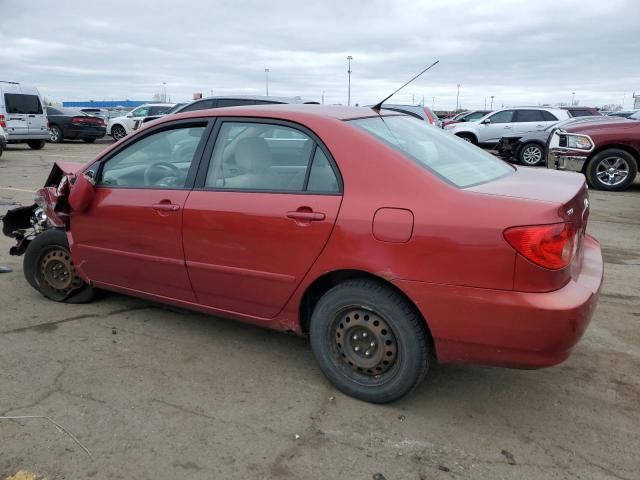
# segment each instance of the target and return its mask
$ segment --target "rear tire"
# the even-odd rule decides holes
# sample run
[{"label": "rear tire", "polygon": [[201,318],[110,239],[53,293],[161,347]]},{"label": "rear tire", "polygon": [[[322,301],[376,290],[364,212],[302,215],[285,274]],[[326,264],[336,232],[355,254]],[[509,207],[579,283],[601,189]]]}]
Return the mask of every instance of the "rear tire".
[{"label": "rear tire", "polygon": [[72,262],[66,235],[64,231],[59,229],[52,229],[44,232],[35,237],[29,244],[24,255],[23,266],[25,278],[30,285],[46,297],[54,301],[69,303],[86,303],[92,301],[97,291],[78,277]]},{"label": "rear tire", "polygon": [[609,191],[622,191],[627,189],[635,179],[638,171],[638,166],[634,157],[624,150],[612,148],[600,152],[593,157],[586,166],[585,175],[590,186],[595,189]]},{"label": "rear tire", "polygon": [[315,307],[310,321],[310,338],[312,350],[322,372],[339,390],[350,396],[373,403],[385,403],[397,400],[410,393],[424,379],[433,358],[429,335],[424,321],[411,304],[398,292],[378,281],[366,279],[355,279],[337,285],[322,296]]},{"label": "rear tire", "polygon": [[456,134],[458,137],[474,145],[477,145],[477,140],[475,136],[471,134],[467,133],[459,133],[461,134]]},{"label": "rear tire", "polygon": [[119,125],[114,125],[111,130],[111,135],[115,141],[117,141],[125,137],[127,133],[123,126]]},{"label": "rear tire", "polygon": [[519,163],[525,166],[537,166],[543,163],[544,157],[544,148],[537,143],[529,142],[521,147],[518,153],[518,157]]},{"label": "rear tire", "polygon": [[50,141],[53,143],[62,143],[64,139],[61,129],[58,126],[54,125],[49,128],[50,134]]},{"label": "rear tire", "polygon": [[40,150],[44,148],[46,141],[44,140],[28,140],[27,143],[30,148],[36,150]]}]

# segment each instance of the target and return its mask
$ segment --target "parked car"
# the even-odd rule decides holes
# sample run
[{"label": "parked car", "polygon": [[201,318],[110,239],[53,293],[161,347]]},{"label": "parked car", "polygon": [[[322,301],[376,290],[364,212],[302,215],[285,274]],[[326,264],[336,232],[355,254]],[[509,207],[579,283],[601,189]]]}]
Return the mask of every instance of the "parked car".
[{"label": "parked car", "polygon": [[496,149],[501,157],[507,161],[515,161],[527,166],[535,166],[546,164],[546,160],[547,152],[546,147],[550,136],[555,128],[564,128],[567,126],[596,121],[599,122],[617,119],[600,115],[598,116],[570,118],[554,124],[543,130],[535,130],[528,132],[509,134],[502,137],[497,145]]},{"label": "parked car", "polygon": [[0,157],[1,157],[3,152],[6,147],[7,143],[6,139],[6,135],[4,130],[1,125],[0,128]]},{"label": "parked car", "polygon": [[485,147],[495,147],[499,141],[505,134],[513,132],[527,132],[533,130],[543,130],[556,122],[570,118],[569,114],[566,110],[541,107],[515,107],[498,110],[483,117],[480,120],[454,124],[445,127],[445,130],[471,143]]},{"label": "parked car", "polygon": [[241,95],[235,96],[214,96],[196,100],[179,109],[174,113],[181,113],[214,108],[220,108],[236,106],[269,105],[276,104],[316,104],[319,102],[311,101],[306,101],[299,97],[250,96]]},{"label": "parked car", "polygon": [[0,125],[5,131],[7,143],[27,143],[30,148],[38,150],[43,148],[49,136],[46,116],[38,90],[34,87],[25,86],[17,82],[0,81]]},{"label": "parked car", "polygon": [[567,107],[559,107],[569,112],[572,117],[582,117],[599,116],[603,115],[599,110],[593,107],[585,107],[571,106]]},{"label": "parked car", "polygon": [[484,117],[492,111],[490,110],[473,110],[471,111],[463,112],[451,118],[442,121],[442,127],[444,128],[445,126],[463,122],[477,121]]},{"label": "parked car", "polygon": [[148,116],[160,115],[164,114],[176,104],[160,103],[143,105],[134,109],[130,112],[123,116],[110,119],[107,125],[106,133],[114,138],[114,140],[119,140],[132,132],[136,119],[141,119]]},{"label": "parked car", "polygon": [[84,113],[88,115],[101,118],[104,122],[106,126],[110,118],[110,113],[108,109],[98,108],[80,108],[79,110]]},{"label": "parked car", "polygon": [[133,130],[137,130],[139,128],[145,123],[158,119],[165,115],[170,115],[175,113],[184,106],[188,103],[178,103],[161,115],[153,115],[135,119],[133,127]]},{"label": "parked car", "polygon": [[370,402],[390,402],[410,393],[421,381],[433,363],[483,363],[528,368],[549,366],[564,361],[583,333],[596,307],[604,267],[598,242],[587,234],[588,191],[581,175],[515,167],[410,116],[362,108],[297,105],[202,110],[163,117],[101,153],[86,165],[59,162],[36,197],[37,204],[9,210],[3,221],[3,232],[18,240],[11,253],[24,255],[24,272],[28,283],[50,300],[75,303],[90,301],[98,287],[310,337],[311,347],[322,371],[342,392]]},{"label": "parked car", "polygon": [[385,103],[382,108],[393,111],[407,114],[419,119],[425,121],[434,126],[441,127],[442,123],[438,117],[430,108],[419,105],[414,105],[392,104]]},{"label": "parked car", "polygon": [[75,109],[46,107],[46,111],[49,122],[50,140],[53,143],[61,143],[65,140],[82,140],[86,143],[93,143],[96,139],[104,137],[106,133],[106,129],[105,122],[101,118],[89,115],[80,110]]},{"label": "parked car", "polygon": [[630,120],[622,119],[615,121],[592,122],[555,130],[549,140],[547,164],[549,168],[579,172],[585,175],[590,186],[598,190],[619,191],[627,189],[635,180],[640,162],[640,112],[630,116]]},{"label": "parked car", "polygon": [[638,110],[630,110],[628,111],[622,111],[610,112],[606,114],[609,116],[620,117],[624,118],[628,118],[632,116],[638,112]]}]

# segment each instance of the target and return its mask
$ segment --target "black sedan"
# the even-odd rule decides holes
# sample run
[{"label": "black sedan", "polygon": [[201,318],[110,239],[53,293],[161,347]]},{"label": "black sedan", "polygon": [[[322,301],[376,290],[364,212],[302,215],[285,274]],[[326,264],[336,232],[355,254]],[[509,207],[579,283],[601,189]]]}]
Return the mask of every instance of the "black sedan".
[{"label": "black sedan", "polygon": [[74,140],[82,140],[87,143],[93,143],[96,139],[104,137],[106,133],[106,126],[104,120],[98,117],[92,116],[78,110],[48,107],[46,109],[50,133],[50,141],[54,143],[62,143],[65,139]]}]

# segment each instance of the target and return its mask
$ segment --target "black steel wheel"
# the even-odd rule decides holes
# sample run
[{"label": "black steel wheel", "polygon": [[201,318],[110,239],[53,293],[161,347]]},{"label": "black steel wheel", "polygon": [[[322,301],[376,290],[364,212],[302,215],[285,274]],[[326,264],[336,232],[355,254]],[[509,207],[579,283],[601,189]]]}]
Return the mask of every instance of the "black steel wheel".
[{"label": "black steel wheel", "polygon": [[320,299],[313,312],[310,325],[310,337],[312,349],[322,371],[339,390],[353,397],[375,403],[385,403],[397,400],[412,391],[422,380],[426,374],[433,357],[429,335],[425,322],[412,305],[396,290],[380,281],[370,279],[349,280],[332,288]]},{"label": "black steel wheel", "polygon": [[25,253],[23,264],[24,274],[29,284],[49,299],[59,302],[76,303],[85,303],[91,301],[96,291],[79,277],[73,263],[64,231],[57,229],[51,229],[40,234],[30,242]]}]

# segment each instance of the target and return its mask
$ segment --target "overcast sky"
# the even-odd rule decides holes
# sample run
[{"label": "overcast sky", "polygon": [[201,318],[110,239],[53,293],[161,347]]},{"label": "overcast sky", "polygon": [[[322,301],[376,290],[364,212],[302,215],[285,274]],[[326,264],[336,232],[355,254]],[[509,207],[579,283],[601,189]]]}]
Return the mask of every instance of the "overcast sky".
[{"label": "overcast sky", "polygon": [[193,92],[221,94],[265,94],[265,68],[269,68],[269,94],[319,100],[325,90],[325,103],[347,103],[347,55],[352,55],[352,103],[375,103],[434,60],[441,63],[396,96],[395,102],[422,101],[439,109],[456,107],[456,85],[460,83],[460,103],[466,108],[480,108],[495,95],[494,106],[570,102],[573,91],[581,105],[621,104],[630,109],[632,91],[640,92],[640,0],[600,0],[508,1],[504,0],[352,1],[188,1],[78,1],[0,0],[0,80],[13,80],[37,86],[49,100],[150,99],[166,85],[172,101],[190,101]]}]

